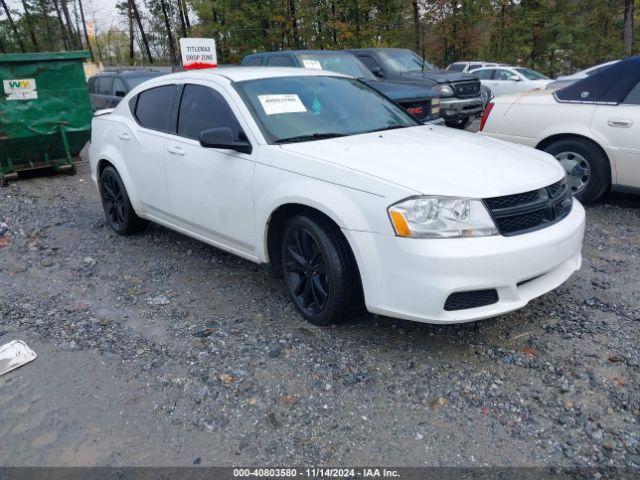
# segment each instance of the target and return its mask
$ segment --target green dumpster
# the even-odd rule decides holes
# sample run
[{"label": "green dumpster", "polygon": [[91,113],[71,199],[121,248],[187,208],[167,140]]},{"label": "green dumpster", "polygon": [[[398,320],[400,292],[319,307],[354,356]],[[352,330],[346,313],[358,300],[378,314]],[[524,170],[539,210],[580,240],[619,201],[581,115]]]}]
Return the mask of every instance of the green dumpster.
[{"label": "green dumpster", "polygon": [[92,113],[83,66],[83,60],[89,57],[89,52],[79,51],[74,52],[10,54],[0,54],[0,79],[3,89],[0,93],[0,186],[6,185],[8,179],[15,178],[20,171],[42,168],[52,168],[57,171],[75,172],[73,158],[78,155],[89,139]]}]

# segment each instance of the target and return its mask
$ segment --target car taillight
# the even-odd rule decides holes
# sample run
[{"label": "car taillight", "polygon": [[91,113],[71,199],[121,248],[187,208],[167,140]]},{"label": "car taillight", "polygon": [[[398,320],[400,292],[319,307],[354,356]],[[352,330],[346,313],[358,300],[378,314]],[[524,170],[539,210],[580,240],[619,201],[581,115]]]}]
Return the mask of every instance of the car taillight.
[{"label": "car taillight", "polygon": [[486,106],[482,115],[479,130],[482,131],[495,103],[491,102]]}]

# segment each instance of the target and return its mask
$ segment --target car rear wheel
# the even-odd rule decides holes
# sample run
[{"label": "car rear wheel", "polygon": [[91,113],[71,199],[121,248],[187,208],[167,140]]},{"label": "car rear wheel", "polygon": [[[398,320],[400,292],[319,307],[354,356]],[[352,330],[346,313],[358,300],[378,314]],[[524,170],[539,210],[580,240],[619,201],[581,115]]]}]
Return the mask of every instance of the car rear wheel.
[{"label": "car rear wheel", "polygon": [[579,139],[562,139],[549,145],[543,150],[554,156],[566,171],[569,185],[575,198],[584,203],[592,202],[601,196],[610,185],[610,173],[608,161],[599,148],[587,141]]},{"label": "car rear wheel", "polygon": [[360,285],[354,260],[344,237],[326,220],[319,216],[311,215],[296,215],[287,222],[281,247],[282,269],[287,292],[300,314],[311,323],[322,326],[342,322],[361,305]]},{"label": "car rear wheel", "polygon": [[141,231],[146,225],[146,221],[137,216],[131,204],[124,185],[121,178],[115,168],[108,166],[101,172],[99,183],[99,189],[103,207],[107,221],[111,228],[117,233],[121,235],[128,235]]}]

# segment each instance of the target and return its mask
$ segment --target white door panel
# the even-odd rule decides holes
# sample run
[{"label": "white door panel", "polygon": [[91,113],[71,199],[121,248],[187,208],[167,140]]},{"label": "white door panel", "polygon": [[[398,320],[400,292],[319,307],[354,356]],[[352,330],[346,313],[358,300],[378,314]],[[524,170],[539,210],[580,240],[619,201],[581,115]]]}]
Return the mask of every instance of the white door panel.
[{"label": "white door panel", "polygon": [[616,176],[614,183],[625,186],[640,187],[640,105],[600,105],[596,107],[591,125],[591,129],[595,135],[606,141],[613,153]]},{"label": "white door panel", "polygon": [[252,192],[254,163],[248,155],[229,151],[202,147],[194,140],[171,136],[166,143],[165,161],[174,221],[179,222],[183,227],[216,241],[252,253],[255,241],[253,190]]},{"label": "white door panel", "polygon": [[136,193],[145,211],[153,215],[161,216],[170,210],[163,157],[166,138],[164,134],[144,129],[137,126],[132,131],[123,127],[119,128],[117,142],[127,151],[122,156],[127,159],[127,166],[136,188]]}]

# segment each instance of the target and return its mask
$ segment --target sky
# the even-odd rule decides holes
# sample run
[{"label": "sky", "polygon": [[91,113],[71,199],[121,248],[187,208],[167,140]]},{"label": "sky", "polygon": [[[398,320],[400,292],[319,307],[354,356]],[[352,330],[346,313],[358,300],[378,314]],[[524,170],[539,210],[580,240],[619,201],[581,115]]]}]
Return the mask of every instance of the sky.
[{"label": "sky", "polygon": [[[125,20],[117,14],[115,7],[117,0],[83,0],[83,6],[85,10],[85,17],[87,21],[94,21],[96,24],[99,30],[106,30],[112,25],[117,25]],[[14,10],[22,11],[21,0],[7,0],[7,3],[10,9]],[[74,14],[70,12],[72,16]]]}]

